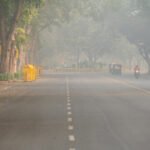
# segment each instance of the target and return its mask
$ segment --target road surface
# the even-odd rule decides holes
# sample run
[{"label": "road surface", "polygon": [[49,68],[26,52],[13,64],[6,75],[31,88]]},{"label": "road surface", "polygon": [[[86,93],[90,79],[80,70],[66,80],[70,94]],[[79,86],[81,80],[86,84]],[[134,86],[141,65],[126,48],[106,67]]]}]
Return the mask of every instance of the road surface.
[{"label": "road surface", "polygon": [[47,73],[39,80],[32,83],[26,83],[0,93],[0,150],[150,150],[150,81],[142,79],[138,80],[127,78],[115,77],[98,73]]}]

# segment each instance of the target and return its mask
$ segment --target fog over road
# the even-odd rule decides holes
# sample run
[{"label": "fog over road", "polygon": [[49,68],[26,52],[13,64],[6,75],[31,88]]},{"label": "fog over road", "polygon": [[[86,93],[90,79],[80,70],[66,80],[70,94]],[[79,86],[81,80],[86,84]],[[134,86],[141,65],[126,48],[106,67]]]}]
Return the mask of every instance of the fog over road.
[{"label": "fog over road", "polygon": [[45,73],[40,80],[32,83],[24,83],[23,85],[17,86],[13,89],[1,92],[0,97],[0,150],[150,150],[150,81],[142,79],[137,80],[127,77],[126,78],[116,77],[99,73]]}]

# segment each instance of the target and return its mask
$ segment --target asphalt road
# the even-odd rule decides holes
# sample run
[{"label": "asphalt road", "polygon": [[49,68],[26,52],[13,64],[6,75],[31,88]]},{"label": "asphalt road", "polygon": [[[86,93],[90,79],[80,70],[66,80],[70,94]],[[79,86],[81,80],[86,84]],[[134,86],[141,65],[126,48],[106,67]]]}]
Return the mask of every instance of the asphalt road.
[{"label": "asphalt road", "polygon": [[0,93],[0,150],[150,150],[150,81],[142,79],[137,80],[130,78],[113,77],[111,76],[98,73],[47,73],[39,80],[32,83],[25,83],[21,85]]}]

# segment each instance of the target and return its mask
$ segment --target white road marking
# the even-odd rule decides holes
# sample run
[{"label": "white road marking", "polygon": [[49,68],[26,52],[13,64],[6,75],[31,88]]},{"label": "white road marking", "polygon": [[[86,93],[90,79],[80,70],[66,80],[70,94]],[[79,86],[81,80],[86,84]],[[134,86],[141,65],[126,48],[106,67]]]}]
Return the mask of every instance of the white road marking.
[{"label": "white road marking", "polygon": [[69,127],[68,125],[68,130],[74,130],[74,126],[70,125]]},{"label": "white road marking", "polygon": [[68,112],[68,115],[72,115],[72,112]]},{"label": "white road marking", "polygon": [[67,107],[68,110],[71,110],[71,107]]},{"label": "white road marking", "polygon": [[[66,90],[67,100],[67,110],[71,110],[71,100],[70,95],[69,82],[68,78],[66,76],[66,88],[67,92]],[[68,139],[70,142],[74,142],[75,141],[75,137],[72,133],[72,135],[68,135]],[[69,125],[68,128],[69,131],[73,131],[74,130],[74,126],[73,125]],[[66,119],[69,121],[67,122],[71,122],[74,120],[70,117]],[[72,112],[70,111],[67,112],[68,115],[72,115]],[[72,147],[73,148],[69,148],[69,150],[76,150],[76,149]]]},{"label": "white road marking", "polygon": [[112,81],[118,83],[127,87],[129,87],[137,90],[146,94],[150,95],[150,91],[142,88],[138,87],[135,85],[134,84],[123,81],[114,79],[112,78],[110,78]]},{"label": "white road marking", "polygon": [[74,135],[70,135],[68,136],[69,140],[69,141],[74,142],[75,140],[75,139]]},{"label": "white road marking", "polygon": [[68,122],[72,122],[73,119],[72,118],[68,118]]},{"label": "white road marking", "polygon": [[67,103],[67,106],[71,106],[71,103]]}]

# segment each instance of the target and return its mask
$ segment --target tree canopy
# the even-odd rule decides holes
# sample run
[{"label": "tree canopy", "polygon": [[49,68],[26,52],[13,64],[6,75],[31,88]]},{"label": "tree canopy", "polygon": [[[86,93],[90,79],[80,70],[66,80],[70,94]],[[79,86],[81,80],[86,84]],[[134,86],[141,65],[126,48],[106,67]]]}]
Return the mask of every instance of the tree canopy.
[{"label": "tree canopy", "polygon": [[[113,55],[116,51],[123,55],[122,51],[120,46],[120,51],[116,50],[119,46],[126,42],[129,45],[126,53],[129,57],[127,59],[131,58],[129,55],[133,56],[132,48],[128,48],[133,46],[137,50],[137,54],[141,55],[149,67],[149,73],[150,71],[150,46],[149,42],[150,36],[149,29],[150,21],[149,17],[150,13],[150,0],[76,0],[6,0],[0,0],[0,35],[1,55],[0,72],[5,73],[13,73],[16,64],[20,70],[22,66],[28,63],[36,63],[35,56],[44,60],[48,55],[43,53],[49,53],[50,55],[54,55],[54,53],[67,53],[72,54],[75,58],[78,66],[83,53],[91,64],[96,62],[106,54]],[[47,41],[49,35],[51,35],[51,41]],[[17,53],[19,53],[19,57],[15,58]],[[44,34],[48,32],[50,34]]]}]

